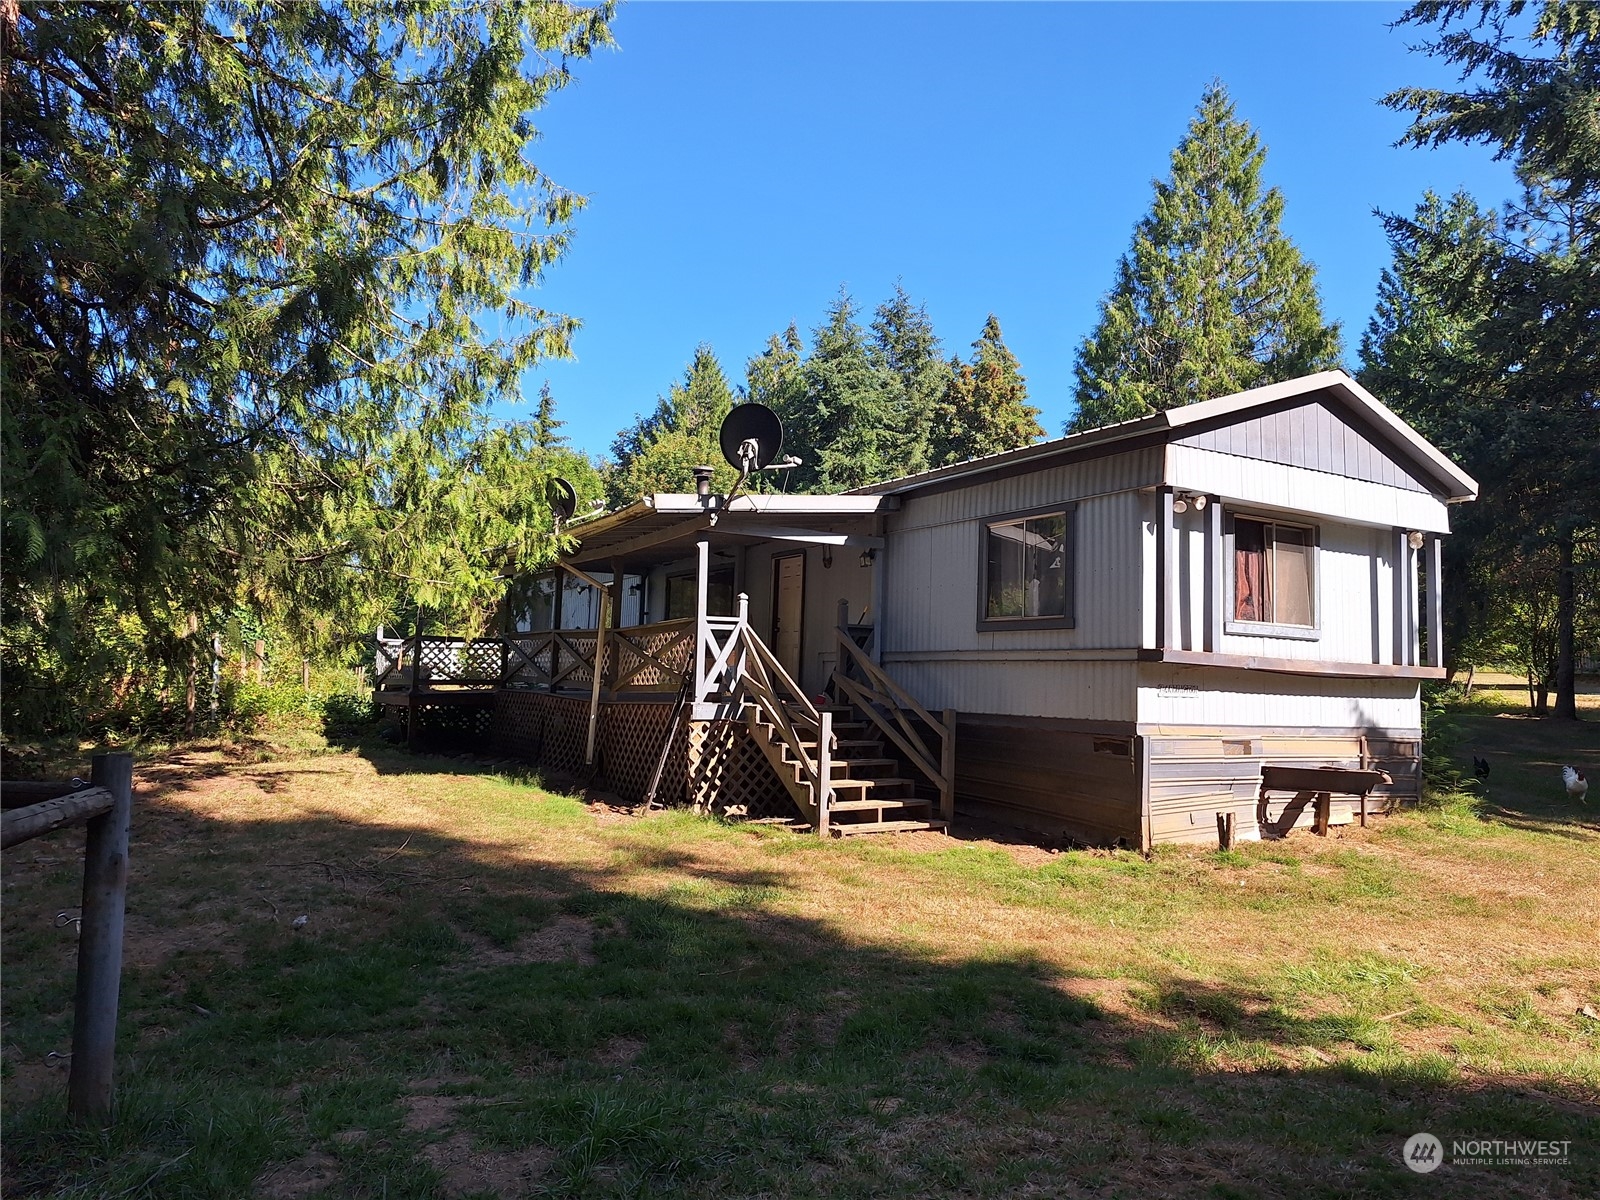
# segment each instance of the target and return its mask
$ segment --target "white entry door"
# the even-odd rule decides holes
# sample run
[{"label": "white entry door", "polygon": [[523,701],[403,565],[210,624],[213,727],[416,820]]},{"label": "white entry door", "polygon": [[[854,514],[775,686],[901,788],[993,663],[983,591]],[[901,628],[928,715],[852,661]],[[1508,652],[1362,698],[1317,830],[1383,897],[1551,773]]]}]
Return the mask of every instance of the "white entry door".
[{"label": "white entry door", "polygon": [[773,558],[773,614],[771,646],[777,658],[795,681],[800,683],[800,675],[805,554],[795,553]]}]

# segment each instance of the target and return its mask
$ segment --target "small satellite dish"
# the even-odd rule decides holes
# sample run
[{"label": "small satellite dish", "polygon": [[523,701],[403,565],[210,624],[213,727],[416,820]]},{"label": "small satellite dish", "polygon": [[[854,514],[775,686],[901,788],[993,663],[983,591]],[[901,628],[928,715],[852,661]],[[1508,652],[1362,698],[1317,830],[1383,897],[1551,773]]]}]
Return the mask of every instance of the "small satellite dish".
[{"label": "small satellite dish", "polygon": [[577,500],[575,490],[569,482],[559,477],[552,477],[547,485],[547,499],[559,522],[570,520],[576,510]]},{"label": "small satellite dish", "polygon": [[781,421],[771,409],[756,403],[745,403],[733,407],[722,422],[719,434],[719,444],[725,459],[733,468],[743,474],[766,467],[776,458],[782,447],[783,430]]}]

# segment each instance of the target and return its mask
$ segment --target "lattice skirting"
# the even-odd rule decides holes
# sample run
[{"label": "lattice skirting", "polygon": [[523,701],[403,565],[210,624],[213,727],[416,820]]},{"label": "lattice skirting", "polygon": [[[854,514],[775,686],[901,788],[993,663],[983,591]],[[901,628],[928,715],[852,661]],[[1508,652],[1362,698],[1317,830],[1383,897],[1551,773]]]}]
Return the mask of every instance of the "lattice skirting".
[{"label": "lattice skirting", "polygon": [[[744,725],[734,721],[691,722],[677,731],[657,791],[657,802],[670,805],[688,803],[719,814],[770,817],[795,815],[796,811],[781,782]],[[496,699],[493,740],[498,752],[521,758],[551,770],[575,775],[584,773],[589,704],[584,698],[529,691],[503,691]],[[598,778],[627,804],[641,803],[660,755],[672,708],[670,703],[602,702],[598,715],[597,738]]]},{"label": "lattice skirting", "polygon": [[698,808],[724,815],[757,818],[797,816],[798,810],[745,724],[734,721],[691,722],[688,740],[688,800]]},{"label": "lattice skirting", "polygon": [[480,750],[490,741],[495,715],[489,705],[467,705],[457,703],[440,705],[419,704],[414,711],[415,730],[407,730],[408,713],[406,708],[395,709],[402,733],[408,733],[410,743],[426,749],[470,751]]},{"label": "lattice skirting", "polygon": [[493,726],[493,740],[496,750],[552,770],[575,774],[584,769],[589,705],[586,700],[537,692],[508,690],[497,694]]}]

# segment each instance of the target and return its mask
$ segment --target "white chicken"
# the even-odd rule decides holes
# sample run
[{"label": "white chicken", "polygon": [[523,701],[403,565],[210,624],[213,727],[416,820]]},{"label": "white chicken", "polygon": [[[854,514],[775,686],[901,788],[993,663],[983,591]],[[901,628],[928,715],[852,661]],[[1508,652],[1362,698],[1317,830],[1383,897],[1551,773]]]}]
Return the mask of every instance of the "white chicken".
[{"label": "white chicken", "polygon": [[1563,766],[1563,777],[1568,797],[1585,803],[1588,786],[1584,773],[1569,766]]}]

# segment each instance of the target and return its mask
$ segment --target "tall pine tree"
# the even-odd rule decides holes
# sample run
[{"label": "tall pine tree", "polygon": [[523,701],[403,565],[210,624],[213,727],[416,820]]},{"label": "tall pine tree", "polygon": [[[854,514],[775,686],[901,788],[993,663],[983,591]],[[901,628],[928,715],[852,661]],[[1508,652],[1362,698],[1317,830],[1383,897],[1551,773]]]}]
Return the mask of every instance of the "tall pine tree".
[{"label": "tall pine tree", "polygon": [[693,467],[706,464],[715,468],[714,485],[723,491],[731,487],[736,475],[722,457],[718,439],[721,423],[736,399],[721,366],[709,344],[699,345],[681,383],[673,384],[667,396],[659,399],[655,411],[648,417],[640,417],[613,441],[611,466],[606,475],[607,497],[612,506],[627,505],[653,492],[684,492],[693,489]]},{"label": "tall pine tree", "polygon": [[872,325],[871,353],[892,380],[887,408],[888,430],[898,446],[894,470],[899,475],[922,471],[929,463],[933,410],[946,391],[950,369],[942,357],[940,344],[924,305],[914,303],[898,282],[893,296],[877,308]]},{"label": "tall pine tree", "polygon": [[[1519,577],[1547,590],[1553,634],[1539,672],[1555,684],[1555,716],[1576,720],[1575,668],[1579,630],[1600,571],[1600,503],[1594,481],[1600,470],[1600,119],[1600,6],[1577,0],[1500,4],[1445,0],[1425,0],[1409,8],[1403,22],[1439,28],[1425,50],[1462,69],[1466,90],[1404,89],[1385,98],[1385,104],[1416,114],[1403,142],[1426,147],[1456,140],[1483,143],[1513,162],[1524,190],[1520,202],[1506,207],[1505,226],[1516,234],[1484,246],[1472,271],[1431,270],[1426,283],[1456,319],[1469,323],[1473,353],[1452,364],[1472,402],[1486,407],[1459,445],[1446,444],[1485,485],[1474,520],[1483,522],[1485,548],[1529,567]],[[1389,218],[1390,233],[1419,247],[1418,264],[1450,263],[1448,233]],[[1531,11],[1534,20],[1524,36],[1518,26]]]},{"label": "tall pine tree", "polygon": [[822,325],[813,334],[813,351],[802,366],[803,389],[788,422],[792,451],[803,460],[792,483],[795,490],[829,492],[844,490],[895,476],[900,451],[890,422],[896,381],[870,354],[867,336],[855,319],[858,310],[847,291],[841,290]]},{"label": "tall pine tree", "polygon": [[930,421],[931,466],[941,466],[1024,446],[1045,435],[1038,421],[1040,410],[1028,404],[1026,383],[1017,360],[1004,342],[997,318],[991,313],[978,340],[973,343],[973,357],[969,364],[953,358],[949,364],[950,378]]},{"label": "tall pine tree", "polygon": [[1311,268],[1280,228],[1284,200],[1276,188],[1264,189],[1261,174],[1266,152],[1250,126],[1239,119],[1223,85],[1209,85],[1183,140],[1172,154],[1170,177],[1156,183],[1152,210],[1137,225],[1130,250],[1119,259],[1115,288],[1101,303],[1098,326],[1079,348],[1075,367],[1077,412],[1067,430],[1089,429],[1333,366],[1340,360],[1339,327],[1324,322]]}]

